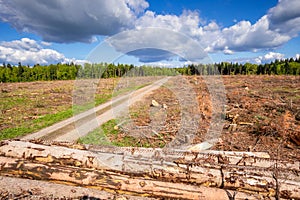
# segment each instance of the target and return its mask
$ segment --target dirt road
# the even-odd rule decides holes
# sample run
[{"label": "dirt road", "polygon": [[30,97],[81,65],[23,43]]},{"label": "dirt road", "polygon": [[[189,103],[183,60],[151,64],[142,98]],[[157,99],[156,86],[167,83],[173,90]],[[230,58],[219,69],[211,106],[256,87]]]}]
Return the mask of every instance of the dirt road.
[{"label": "dirt road", "polygon": [[51,126],[41,130],[35,133],[24,136],[21,140],[28,140],[39,139],[64,142],[73,142],[77,140],[77,139],[86,135],[104,123],[114,118],[124,112],[129,108],[129,106],[138,101],[141,100],[144,95],[159,88],[170,79],[167,77],[157,81],[150,85],[142,88],[130,93],[116,98],[106,103],[100,105],[94,108],[72,117],[68,119],[55,124]]}]

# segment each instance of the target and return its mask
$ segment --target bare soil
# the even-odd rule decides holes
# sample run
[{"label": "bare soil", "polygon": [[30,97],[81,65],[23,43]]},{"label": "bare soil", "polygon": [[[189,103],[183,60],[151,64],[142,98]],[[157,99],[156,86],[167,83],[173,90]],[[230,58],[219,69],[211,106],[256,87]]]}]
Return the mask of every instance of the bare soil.
[{"label": "bare soil", "polygon": [[[281,159],[300,159],[300,77],[296,76],[222,76],[225,87],[226,97],[225,116],[224,125],[219,142],[212,148],[216,150],[237,151],[259,151],[268,152],[272,158]],[[183,110],[178,96],[172,87],[176,84],[176,88],[185,88],[192,87],[197,95],[198,105],[198,109],[194,107],[189,109],[189,112],[195,112],[200,114],[199,125],[192,143],[198,143],[203,141],[210,125],[212,118],[212,104],[209,90],[204,80],[199,76],[192,76],[190,77],[184,77],[187,82],[179,81],[175,78],[169,80],[169,85],[166,85],[146,96],[143,101],[138,102],[130,108],[131,118],[135,124],[135,129],[140,126],[143,134],[131,134],[131,136],[137,137],[139,142],[136,146],[143,146],[160,147],[162,143],[167,144],[173,140],[178,132],[182,128],[181,119]],[[166,108],[157,108],[156,113],[164,112],[166,116],[162,119],[163,123],[155,125],[159,126],[159,131],[153,131],[153,121],[156,117],[151,116],[154,108],[151,106],[152,100],[156,101],[163,107],[164,103]],[[118,138],[120,140],[129,134],[132,130],[128,131],[121,131]],[[151,130],[147,132],[144,126]],[[129,128],[124,125],[125,130]]]}]

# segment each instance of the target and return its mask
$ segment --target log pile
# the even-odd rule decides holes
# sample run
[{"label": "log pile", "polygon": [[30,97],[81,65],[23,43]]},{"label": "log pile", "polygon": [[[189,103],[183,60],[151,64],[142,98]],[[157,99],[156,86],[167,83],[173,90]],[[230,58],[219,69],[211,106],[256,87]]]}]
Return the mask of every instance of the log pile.
[{"label": "log pile", "polygon": [[125,194],[135,196],[159,198],[200,199],[288,199],[300,199],[300,161],[295,161],[272,160],[266,153],[258,152],[229,152],[209,151],[195,152],[179,150],[136,148],[101,147],[84,145],[43,143],[22,141],[1,141],[0,146],[0,176],[38,180],[107,191],[111,193]]}]

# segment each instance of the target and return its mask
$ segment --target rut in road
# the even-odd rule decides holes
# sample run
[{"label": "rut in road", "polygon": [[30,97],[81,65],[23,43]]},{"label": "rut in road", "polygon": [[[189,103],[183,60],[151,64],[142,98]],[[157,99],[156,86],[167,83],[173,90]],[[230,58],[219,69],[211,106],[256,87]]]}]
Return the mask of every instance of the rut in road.
[{"label": "rut in road", "polygon": [[152,84],[137,90],[129,94],[123,95],[89,110],[74,116],[70,118],[60,122],[41,130],[35,133],[24,136],[21,140],[30,140],[39,139],[51,141],[66,142],[73,142],[86,135],[104,123],[114,118],[124,112],[129,106],[143,98],[143,96],[154,90],[158,89],[160,87],[169,80],[170,77],[166,77],[157,81]]}]

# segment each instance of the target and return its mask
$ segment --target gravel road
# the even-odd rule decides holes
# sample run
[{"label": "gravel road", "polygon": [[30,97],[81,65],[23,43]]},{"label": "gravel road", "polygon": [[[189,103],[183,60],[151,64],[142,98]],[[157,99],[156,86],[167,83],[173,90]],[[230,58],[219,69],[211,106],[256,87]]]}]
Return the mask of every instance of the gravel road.
[{"label": "gravel road", "polygon": [[113,99],[110,101],[100,105],[94,108],[74,116],[70,118],[60,122],[34,133],[24,136],[21,140],[28,140],[41,139],[50,141],[69,142],[73,142],[82,137],[86,135],[104,123],[118,116],[122,113],[128,110],[129,106],[143,98],[143,96],[160,87],[169,80],[170,77],[166,77],[157,81],[152,84],[132,92]]}]

